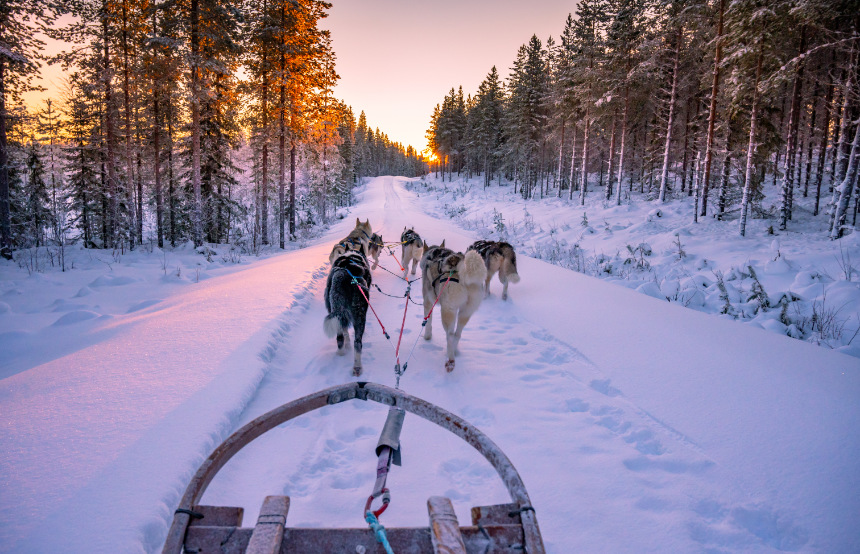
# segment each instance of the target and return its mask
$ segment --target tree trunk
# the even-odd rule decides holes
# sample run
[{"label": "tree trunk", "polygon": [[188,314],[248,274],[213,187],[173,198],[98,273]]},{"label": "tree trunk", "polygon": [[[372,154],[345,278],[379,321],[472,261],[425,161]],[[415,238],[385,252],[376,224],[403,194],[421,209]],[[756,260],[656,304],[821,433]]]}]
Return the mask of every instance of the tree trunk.
[{"label": "tree trunk", "polygon": [[761,71],[763,58],[763,44],[761,44],[757,60],[755,81],[754,82],[754,93],[752,103],[750,121],[750,132],[748,146],[745,175],[743,194],[741,206],[740,227],[740,236],[745,236],[749,204],[752,182],[753,160],[756,152],[757,146],[755,137],[756,133],[758,99],[759,95],[758,87],[761,75]]},{"label": "tree trunk", "polygon": [[711,169],[716,113],[719,79],[719,67],[721,62],[722,52],[723,18],[724,14],[725,0],[720,0],[719,9],[719,16],[716,43],[716,48],[713,72],[713,78],[708,123],[708,127],[705,154],[705,164],[702,191],[702,200],[701,215],[706,217],[707,211],[707,206]]},{"label": "tree trunk", "polygon": [[610,201],[613,189],[612,185],[613,183],[613,165],[615,149],[617,114],[617,108],[613,114],[610,136],[609,154],[607,174],[607,183],[605,191],[605,200]]},{"label": "tree trunk", "polygon": [[576,155],[577,147],[577,127],[575,122],[573,126],[572,152],[571,157],[571,165],[569,183],[569,194],[568,192],[569,199],[572,199],[575,180]]},{"label": "tree trunk", "polygon": [[154,118],[153,133],[154,165],[153,169],[155,184],[156,214],[156,226],[158,247],[163,249],[164,245],[163,210],[163,197],[161,180],[160,157],[160,127],[159,96],[158,85],[155,78],[153,78],[153,114]]},{"label": "tree trunk", "polygon": [[195,246],[202,246],[202,207],[201,184],[200,98],[199,83],[199,57],[200,53],[199,36],[199,0],[191,0],[191,43],[192,53],[191,76],[191,112],[192,139],[191,143],[192,157],[192,166],[191,170],[192,176],[193,199],[192,214],[192,236]]},{"label": "tree trunk", "polygon": [[173,104],[168,99],[168,112],[166,116],[168,124],[168,197],[169,221],[169,231],[171,247],[175,247],[177,237],[176,216],[177,209],[176,205],[175,182],[173,155],[174,138],[172,125],[173,117]]},{"label": "tree trunk", "polygon": [[672,84],[670,96],[669,111],[666,135],[665,140],[663,162],[658,200],[660,203],[664,203],[666,198],[668,172],[675,112],[675,107],[677,95],[677,83],[680,55],[681,46],[683,38],[683,28],[679,25],[677,36],[675,55],[672,77]]},{"label": "tree trunk", "polygon": [[560,144],[559,148],[558,175],[558,198],[561,198],[561,194],[563,182],[562,176],[563,168],[564,149],[565,143],[565,128],[566,118],[562,116],[561,125]]},{"label": "tree trunk", "polygon": [[590,113],[590,105],[586,106],[584,135],[582,161],[582,179],[580,191],[580,205],[584,207],[587,190],[587,176],[589,148]]},{"label": "tree trunk", "polygon": [[296,239],[296,212],[295,208],[296,178],[296,147],[295,138],[291,136],[290,165],[290,190],[289,213],[289,218],[290,240],[293,241]]},{"label": "tree trunk", "polygon": [[831,105],[836,84],[832,83],[828,86],[824,102],[824,119],[822,127],[822,135],[819,148],[815,184],[816,189],[813,216],[817,216],[819,214],[821,187],[823,179],[830,124]]},{"label": "tree trunk", "polygon": [[11,225],[10,192],[8,170],[8,148],[6,123],[7,117],[5,99],[5,61],[0,57],[0,256],[12,260],[12,240]]},{"label": "tree trunk", "polygon": [[807,133],[807,148],[806,165],[803,190],[803,198],[808,197],[808,193],[812,164],[814,137],[816,116],[818,100],[818,80],[815,81],[812,97],[812,108],[810,121]]},{"label": "tree trunk", "polygon": [[683,193],[686,188],[688,161],[690,125],[690,114],[692,110],[692,106],[693,96],[687,102],[687,108],[685,112],[684,140],[682,168],[681,181],[681,192]]},{"label": "tree trunk", "polygon": [[[794,182],[794,172],[796,159],[801,99],[801,90],[805,63],[799,60],[792,89],[792,98],[790,114],[788,136],[786,142],[787,146],[784,169],[783,184],[780,194],[780,213],[779,230],[786,230],[787,222],[791,217],[791,207]],[[806,31],[804,27],[801,31],[801,38],[799,52],[804,53],[806,46]]]},{"label": "tree trunk", "polygon": [[726,199],[728,188],[730,174],[732,153],[730,146],[731,126],[731,119],[727,117],[725,135],[725,152],[718,196],[718,208],[716,216],[718,220],[722,220],[725,213],[726,205]]},{"label": "tree trunk", "polygon": [[625,100],[621,131],[621,140],[619,158],[618,174],[616,192],[616,205],[621,205],[621,197],[624,162],[628,118],[629,106],[629,86],[625,86]]},{"label": "tree trunk", "polygon": [[103,59],[104,77],[104,105],[105,115],[103,121],[105,126],[104,130],[106,159],[105,158],[107,176],[108,206],[109,213],[108,217],[106,241],[104,246],[108,248],[108,241],[112,247],[116,247],[118,240],[117,231],[118,219],[118,186],[116,170],[115,154],[113,150],[113,146],[115,139],[111,105],[112,103],[109,41],[109,30],[106,4],[104,8],[103,25],[104,55]]},{"label": "tree trunk", "polygon": [[842,97],[843,101],[841,111],[842,115],[841,120],[839,144],[838,142],[836,154],[837,158],[831,182],[832,194],[830,205],[834,209],[830,209],[830,220],[829,231],[832,237],[835,225],[835,208],[839,194],[838,190],[834,186],[835,183],[843,181],[848,166],[847,143],[847,139],[850,129],[852,109],[851,98],[853,91],[853,71],[851,67],[854,63],[854,57],[852,53],[850,66],[847,71],[845,82],[843,86]]},{"label": "tree trunk", "polygon": [[693,187],[694,193],[694,199],[693,222],[698,223],[698,210],[700,197],[701,183],[701,151],[697,149],[696,160],[694,166],[694,178],[695,186]]},{"label": "tree trunk", "polygon": [[279,245],[282,250],[285,249],[285,200],[286,146],[285,142],[286,136],[285,118],[286,102],[286,54],[285,50],[286,32],[286,13],[285,8],[286,4],[282,1],[281,6],[281,48],[280,71],[279,124],[279,207],[278,214],[279,236]]},{"label": "tree trunk", "polygon": [[836,205],[834,219],[834,223],[830,235],[831,239],[839,239],[843,234],[846,221],[848,207],[856,185],[858,169],[858,162],[860,162],[860,125],[856,125],[850,156],[844,178],[839,186],[834,189],[834,193],[838,192],[839,196]]},{"label": "tree trunk", "polygon": [[135,219],[137,212],[133,190],[134,177],[133,170],[131,115],[130,88],[130,72],[128,46],[128,0],[123,0],[122,9],[122,15],[123,19],[122,26],[123,70],[123,102],[125,118],[125,136],[126,174],[125,194],[130,200],[130,221],[128,226],[129,236],[129,248],[133,249],[136,242],[135,233],[137,226]]}]

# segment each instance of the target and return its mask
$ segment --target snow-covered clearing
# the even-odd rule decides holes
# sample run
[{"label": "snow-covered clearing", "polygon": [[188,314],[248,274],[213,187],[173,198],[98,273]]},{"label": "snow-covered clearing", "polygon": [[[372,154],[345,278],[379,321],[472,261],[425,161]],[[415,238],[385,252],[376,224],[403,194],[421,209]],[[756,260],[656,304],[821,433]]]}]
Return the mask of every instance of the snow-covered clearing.
[{"label": "snow-covered clearing", "polygon": [[[860,361],[855,357],[689,309],[525,256],[517,258],[522,282],[511,286],[509,302],[499,300],[499,281],[464,331],[455,372],[444,373],[444,337],[437,317],[433,341],[417,340],[422,308],[410,304],[403,338],[406,349],[418,342],[402,384],[404,390],[472,421],[504,450],[526,481],[549,552],[630,552],[753,551],[851,552],[860,550],[860,433]],[[244,265],[204,269],[198,282],[192,253],[168,252],[185,265],[180,277],[141,254],[68,272],[30,275],[8,262],[0,267],[0,418],[0,552],[150,552],[159,550],[179,498],[196,466],[231,432],[267,410],[321,388],[351,380],[352,356],[337,357],[334,341],[323,336],[323,293],[331,245],[349,232],[357,216],[367,218],[386,240],[396,240],[407,223],[430,242],[462,249],[483,236],[426,213],[430,199],[406,190],[403,179],[384,177],[370,181],[350,215],[309,247]],[[353,401],[305,415],[261,437],[232,460],[209,487],[204,503],[245,506],[245,523],[253,522],[265,494],[289,494],[292,500],[289,525],[364,527],[361,510],[375,478],[374,447],[387,411],[377,404]],[[403,466],[391,474],[392,505],[381,519],[386,526],[426,525],[426,498],[439,494],[451,497],[461,522],[469,522],[469,507],[507,501],[505,490],[490,466],[464,442],[426,422],[407,415],[402,438]],[[370,316],[364,351],[365,380],[393,385],[393,349]],[[394,339],[403,316],[404,300],[375,294],[370,299]],[[373,279],[387,294],[403,295],[404,281],[378,269]],[[683,243],[694,254],[718,261],[719,249],[703,250]],[[394,260],[385,254],[381,264],[396,271]]]},{"label": "snow-covered clearing", "polygon": [[[630,288],[650,296],[796,338],[860,357],[860,233],[854,233],[838,241],[831,241],[826,234],[827,214],[812,217],[814,198],[797,196],[793,218],[786,231],[775,230],[776,218],[750,218],[746,237],[739,237],[736,211],[721,222],[709,216],[692,223],[693,197],[676,198],[662,205],[635,194],[635,201],[624,200],[621,205],[603,199],[604,189],[591,190],[583,207],[579,205],[578,191],[573,199],[555,197],[557,189],[547,198],[525,200],[513,192],[512,184],[483,186],[483,177],[443,179],[431,175],[408,186],[419,194],[427,211],[450,219],[483,237],[511,242],[519,252]],[[776,186],[767,185],[764,192],[776,197]],[[773,203],[766,198],[763,203],[765,209]]]}]

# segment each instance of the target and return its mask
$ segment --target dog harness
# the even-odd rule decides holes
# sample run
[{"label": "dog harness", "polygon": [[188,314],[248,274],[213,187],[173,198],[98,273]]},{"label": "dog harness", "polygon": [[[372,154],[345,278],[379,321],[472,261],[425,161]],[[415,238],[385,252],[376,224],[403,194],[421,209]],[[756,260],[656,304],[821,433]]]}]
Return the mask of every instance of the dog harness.
[{"label": "dog harness", "polygon": [[435,289],[438,284],[445,281],[451,281],[449,282],[459,283],[459,279],[453,276],[457,275],[456,271],[441,274],[434,279],[431,286]]},{"label": "dog harness", "polygon": [[410,229],[403,232],[401,236],[401,243],[405,245],[405,244],[409,244],[415,242],[419,242],[421,239],[419,235],[411,229]]}]

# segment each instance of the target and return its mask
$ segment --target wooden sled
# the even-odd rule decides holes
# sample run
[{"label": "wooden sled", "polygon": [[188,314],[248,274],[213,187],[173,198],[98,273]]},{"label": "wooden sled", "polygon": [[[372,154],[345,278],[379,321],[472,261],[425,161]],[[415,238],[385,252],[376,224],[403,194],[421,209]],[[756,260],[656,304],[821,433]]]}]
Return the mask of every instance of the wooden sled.
[{"label": "wooden sled", "polygon": [[286,523],[290,501],[286,496],[268,496],[263,502],[256,525],[249,528],[241,527],[244,508],[203,506],[197,505],[209,483],[230,458],[257,437],[285,422],[317,409],[349,400],[370,400],[389,406],[395,406],[436,424],[462,438],[484,456],[495,469],[509,492],[512,503],[471,508],[471,526],[459,526],[450,499],[432,496],[428,501],[429,527],[385,528],[389,543],[396,554],[427,553],[545,553],[534,510],[521,478],[505,454],[485,435],[463,419],[432,404],[398,390],[377,384],[358,382],[331,387],[285,404],[250,422],[223,442],[196,471],[179,504],[163,548],[163,554],[198,553],[253,554],[385,552],[369,528],[340,529],[288,528]]}]

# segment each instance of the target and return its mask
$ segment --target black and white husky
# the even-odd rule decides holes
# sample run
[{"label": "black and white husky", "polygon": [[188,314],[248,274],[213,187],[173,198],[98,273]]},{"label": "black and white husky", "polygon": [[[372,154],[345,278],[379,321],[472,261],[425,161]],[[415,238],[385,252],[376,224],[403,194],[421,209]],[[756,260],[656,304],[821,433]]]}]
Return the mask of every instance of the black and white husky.
[{"label": "black and white husky", "polygon": [[494,274],[498,272],[500,281],[503,285],[502,299],[507,301],[508,283],[516,283],[520,281],[516,264],[516,255],[513,246],[506,242],[479,240],[472,244],[467,250],[474,250],[480,254],[486,264],[487,272],[485,287],[485,294],[489,297],[489,285]]},{"label": "black and white husky", "polygon": [[402,266],[405,272],[409,273],[409,263],[412,262],[411,274],[415,275],[417,267],[423,254],[422,241],[421,237],[414,231],[414,227],[407,229],[405,226],[401,235],[402,257]]},{"label": "black and white husky", "polygon": [[325,290],[325,304],[329,313],[324,320],[324,329],[328,337],[336,337],[339,355],[345,355],[345,342],[348,338],[348,327],[352,326],[354,333],[354,363],[353,374],[358,377],[362,372],[361,354],[362,348],[362,340],[365,329],[371,281],[371,272],[363,250],[346,252],[334,259]]}]

